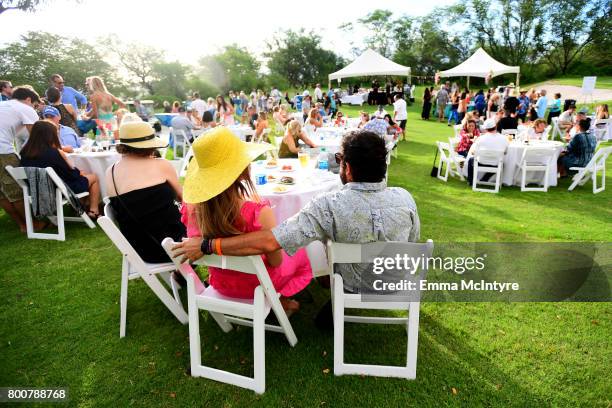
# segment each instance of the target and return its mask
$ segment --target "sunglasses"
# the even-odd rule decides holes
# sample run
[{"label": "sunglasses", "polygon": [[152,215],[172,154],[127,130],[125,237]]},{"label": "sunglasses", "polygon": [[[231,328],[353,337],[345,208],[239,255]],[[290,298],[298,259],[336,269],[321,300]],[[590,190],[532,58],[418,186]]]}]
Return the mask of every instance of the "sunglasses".
[{"label": "sunglasses", "polygon": [[343,159],[343,154],[339,152],[338,152],[334,155],[336,163],[337,164],[341,164],[341,163]]}]

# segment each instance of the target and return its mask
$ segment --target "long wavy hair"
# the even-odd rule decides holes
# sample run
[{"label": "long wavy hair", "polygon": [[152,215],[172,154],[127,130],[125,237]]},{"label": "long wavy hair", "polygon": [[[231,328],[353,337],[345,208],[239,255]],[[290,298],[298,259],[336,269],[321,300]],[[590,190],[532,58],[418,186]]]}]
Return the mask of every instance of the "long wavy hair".
[{"label": "long wavy hair", "polygon": [[260,201],[250,176],[250,166],[248,166],[228,188],[221,193],[207,201],[199,203],[195,205],[197,223],[203,237],[207,238],[220,237],[224,237],[241,234],[244,223],[240,213],[242,201],[250,199]]}]

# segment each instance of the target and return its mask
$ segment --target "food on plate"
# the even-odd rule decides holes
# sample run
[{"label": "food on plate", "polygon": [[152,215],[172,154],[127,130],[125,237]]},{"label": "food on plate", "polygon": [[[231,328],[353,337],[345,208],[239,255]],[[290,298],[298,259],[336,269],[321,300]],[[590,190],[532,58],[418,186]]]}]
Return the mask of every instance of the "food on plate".
[{"label": "food on plate", "polygon": [[275,177],[275,176],[271,174],[267,176],[267,181],[269,182],[273,182],[277,181],[277,177]]},{"label": "food on plate", "polygon": [[286,171],[292,171],[293,169],[292,165],[288,164],[286,164],[282,166],[281,170]]},{"label": "food on plate", "polygon": [[287,187],[279,186],[275,186],[272,191],[276,193],[283,193],[289,190],[288,189]]},{"label": "food on plate", "polygon": [[266,166],[271,167],[275,167],[277,166],[277,162],[274,160],[270,160],[266,162]]},{"label": "food on plate", "polygon": [[295,184],[294,178],[292,177],[287,176],[282,176],[279,182],[282,184],[285,184],[290,185]]}]

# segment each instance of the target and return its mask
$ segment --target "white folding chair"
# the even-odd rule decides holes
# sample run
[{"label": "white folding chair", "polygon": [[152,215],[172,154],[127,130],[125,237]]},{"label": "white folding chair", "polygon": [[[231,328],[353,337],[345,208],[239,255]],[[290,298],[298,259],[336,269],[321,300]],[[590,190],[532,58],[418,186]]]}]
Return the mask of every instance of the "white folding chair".
[{"label": "white folding chair", "polygon": [[[185,131],[181,129],[177,130],[172,130],[174,137],[174,158],[184,158],[187,153],[187,151],[191,148],[191,144],[187,136]],[[181,151],[180,157],[178,153],[179,147]]]},{"label": "white folding chair", "polygon": [[[297,338],[279,300],[279,296],[272,283],[260,256],[237,257],[212,255],[204,256],[195,262],[197,264],[232,270],[256,275],[261,284],[254,290],[254,299],[240,299],[223,296],[210,285],[201,293],[197,295],[191,267],[188,263],[180,264],[178,258],[172,256],[172,247],[176,244],[171,238],[167,238],[161,243],[187,281],[191,372],[192,376],[202,377],[250,389],[260,394],[265,391],[265,330],[283,333],[292,347],[297,343]],[[249,377],[202,365],[199,323],[199,309],[208,311],[224,332],[229,332],[232,328],[232,323],[253,327],[254,367],[254,377]],[[272,309],[280,325],[265,324],[265,320]]]},{"label": "white folding chair", "polygon": [[[98,224],[121,253],[122,257],[121,287],[120,296],[120,338],[125,337],[126,329],[127,302],[128,294],[128,280],[142,279],[177,319],[181,323],[185,325],[188,321],[188,316],[183,307],[178,293],[179,285],[171,278],[171,273],[177,269],[173,262],[157,263],[146,263],[140,256],[121,232],[116,224],[116,219],[114,211],[110,203],[107,203],[104,208],[104,215],[98,219]],[[158,275],[162,278],[172,293],[160,282]]]},{"label": "white folding chair", "polygon": [[460,139],[460,133],[463,127],[463,125],[459,124],[453,126],[454,136],[454,138],[458,143]]},{"label": "white folding chair", "polygon": [[[333,272],[333,264],[363,263],[362,254],[365,248],[370,253],[379,253],[388,242],[377,242],[363,245],[328,242],[328,255],[329,269],[332,276],[331,282],[334,328],[334,375],[365,375],[411,379],[416,379],[420,300],[403,302],[399,301],[364,301],[360,294],[350,294],[344,293],[343,279],[341,275]],[[344,328],[345,322],[358,323],[393,324],[402,324],[406,326],[407,334],[407,357],[405,366],[392,366],[357,364],[349,364],[344,362]],[[402,248],[402,252],[413,258],[431,257],[433,250],[433,241],[429,240],[425,243],[402,243],[394,242],[393,244]],[[408,311],[408,317],[378,317],[345,315],[345,309],[395,310]],[[419,274],[421,279],[425,278],[427,270],[427,261]]]},{"label": "white folding chair", "polygon": [[559,126],[559,117],[555,117],[551,119],[552,133],[550,140],[554,140],[557,138],[557,134],[559,136],[559,140],[562,140],[564,136],[564,132],[562,132]]},{"label": "white folding chair", "polygon": [[193,149],[190,145],[188,152],[183,158],[180,163],[180,168],[178,172],[179,177],[185,177],[188,166],[190,162],[193,157]]},{"label": "white folding chair", "polygon": [[[570,170],[579,172],[573,176],[573,181],[568,190],[571,191],[578,185],[584,185],[591,178],[593,185],[593,195],[605,190],[605,181],[606,161],[608,157],[612,152],[612,146],[608,146],[597,150],[592,158],[585,167],[571,167]],[[598,172],[601,171],[601,186],[597,188]]]},{"label": "white folding chair", "polygon": [[[521,191],[542,191],[547,192],[549,185],[549,176],[556,153],[554,148],[546,147],[529,147],[525,149],[524,148],[521,160],[517,169],[517,173],[521,172]],[[527,187],[527,172],[543,172],[543,179],[541,179],[539,183],[542,187]]]},{"label": "white folding chair", "polygon": [[[459,161],[455,162],[455,161],[452,157],[452,153],[449,143],[441,142],[438,141],[437,144],[439,156],[437,178],[443,181],[447,182],[449,174],[453,176],[456,176],[463,180],[463,176],[461,172],[461,168],[458,164]],[[452,169],[454,165],[455,169]],[[443,171],[445,173],[442,175]]]},{"label": "white folding chair", "polygon": [[597,141],[605,141],[609,140],[609,128],[612,121],[611,119],[600,119],[596,120],[592,129],[593,132]]},{"label": "white folding chair", "polygon": [[548,125],[545,129],[541,137],[541,140],[548,140],[550,133],[552,129],[552,125]]},{"label": "white folding chair", "polygon": [[454,175],[457,175],[464,182],[464,178],[462,168],[465,164],[466,158],[457,153],[456,148],[459,142],[456,138],[449,137],[449,156],[452,160],[455,166],[456,173],[455,171]]},{"label": "white folding chair", "polygon": [[[22,189],[23,194],[27,236],[30,239],[48,239],[61,241],[65,241],[65,221],[85,222],[85,224],[91,228],[95,228],[95,225],[85,212],[78,217],[64,217],[64,205],[68,204],[68,191],[63,181],[51,167],[46,167],[46,173],[55,185],[56,215],[48,217],[57,227],[58,233],[42,233],[34,232],[32,208],[33,197],[31,196],[27,176],[24,167],[13,167],[9,165],[5,167],[6,170]],[[88,196],[88,191],[74,195],[79,199]]]},{"label": "white folding chair", "polygon": [[[503,168],[504,151],[481,148],[474,154],[473,171],[472,190],[476,191],[494,193],[498,193],[501,187],[501,183]],[[495,181],[494,182],[478,180],[480,173],[494,173],[495,177]],[[494,186],[494,189],[477,187],[480,185]]]}]

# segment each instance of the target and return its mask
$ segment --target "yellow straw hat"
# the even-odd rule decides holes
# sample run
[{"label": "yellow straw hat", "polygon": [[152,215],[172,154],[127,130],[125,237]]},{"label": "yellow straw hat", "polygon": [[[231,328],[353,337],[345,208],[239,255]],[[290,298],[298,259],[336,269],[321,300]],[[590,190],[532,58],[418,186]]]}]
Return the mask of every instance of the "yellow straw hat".
[{"label": "yellow straw hat", "polygon": [[133,122],[122,123],[119,130],[119,143],[130,147],[143,149],[146,148],[162,148],[167,146],[167,143],[166,143],[156,136],[155,131],[149,123],[141,121],[135,121]]},{"label": "yellow straw hat", "polygon": [[242,141],[226,127],[220,126],[196,139],[192,146],[194,158],[189,164],[184,182],[183,196],[184,202],[193,204],[207,201],[226,190],[253,160],[266,151],[272,150],[273,146],[267,143],[247,143]]}]

